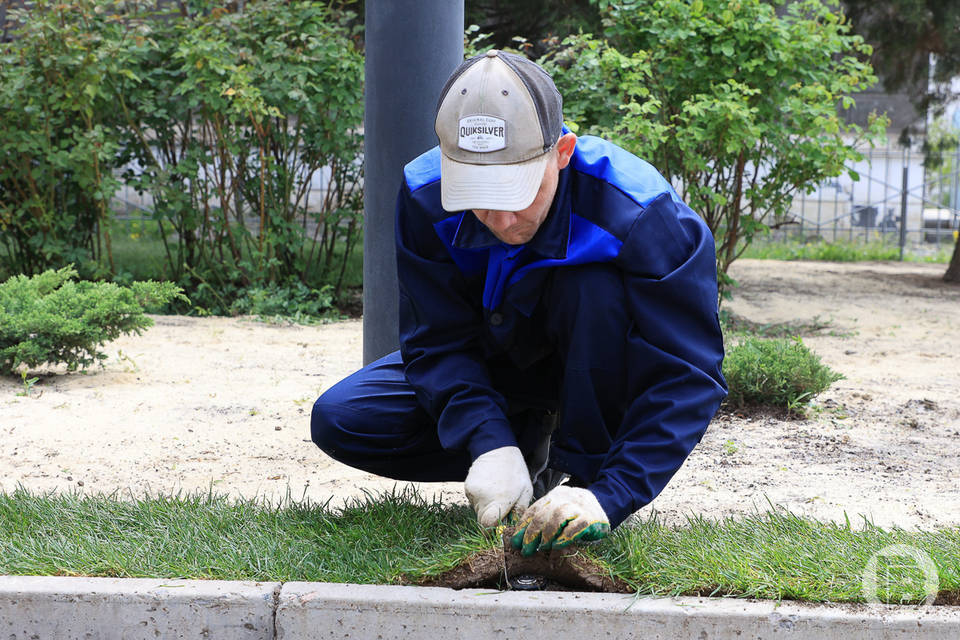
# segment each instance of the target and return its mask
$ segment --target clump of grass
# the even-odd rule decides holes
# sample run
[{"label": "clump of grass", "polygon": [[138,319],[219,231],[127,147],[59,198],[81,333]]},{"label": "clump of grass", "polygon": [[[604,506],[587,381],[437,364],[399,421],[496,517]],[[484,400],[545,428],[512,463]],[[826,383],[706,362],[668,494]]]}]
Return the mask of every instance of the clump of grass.
[{"label": "clump of grass", "polygon": [[819,357],[807,348],[799,337],[791,339],[764,339],[756,337],[748,337],[727,351],[722,370],[730,388],[726,403],[735,408],[754,406],[783,409],[793,413],[801,413],[803,409],[813,398],[827,389],[832,384],[843,377],[822,363]]},{"label": "clump of grass", "polygon": [[[479,529],[469,507],[426,500],[412,489],[365,496],[339,507],[289,499],[280,504],[226,498],[211,494],[153,496],[119,501],[116,496],[36,495],[21,489],[0,496],[0,573],[18,575],[65,575],[277,581],[319,581],[385,584],[437,575],[500,543],[497,534]],[[798,516],[772,506],[772,511],[745,517],[716,520],[690,515],[685,525],[668,527],[653,517],[627,522],[604,541],[578,550],[641,593],[661,595],[695,594],[843,602],[862,602],[861,577],[870,557],[891,544],[911,545],[929,556],[937,568],[941,594],[957,593],[960,583],[955,557],[960,556],[960,528],[945,528],[932,532],[886,531],[865,520],[862,530],[855,530],[848,519],[843,525]],[[922,602],[926,594],[916,592],[919,583],[906,567],[893,564],[881,568],[887,578],[876,594],[885,602]]]},{"label": "clump of grass", "polygon": [[743,257],[750,258],[784,260],[812,260],[844,262],[898,260],[900,254],[899,245],[879,240],[865,242],[856,240],[851,241],[838,239],[833,241],[818,240],[811,242],[762,242],[751,245],[744,253]]},{"label": "clump of grass", "polygon": [[[875,232],[866,240],[859,236],[852,239],[837,238],[833,240],[818,239],[811,241],[767,239],[753,242],[745,251],[742,257],[757,259],[829,261],[838,262],[879,261],[900,261],[899,235],[895,233],[886,238]],[[905,248],[903,257],[905,261],[918,262],[948,263],[952,254],[955,243],[955,238],[945,237],[940,245],[928,243],[914,244]]]},{"label": "clump of grass", "polygon": [[294,281],[287,285],[273,285],[265,287],[251,287],[242,292],[231,304],[229,310],[233,315],[255,315],[262,321],[272,323],[290,322],[300,324],[312,324],[335,318],[336,314],[333,305],[333,286],[326,285],[319,289],[310,288],[298,281]]},{"label": "clump of grass", "polygon": [[954,237],[949,241],[930,247],[925,247],[923,252],[912,251],[905,253],[905,259],[914,262],[918,262],[948,264],[950,261],[955,250],[957,231],[954,231]]}]

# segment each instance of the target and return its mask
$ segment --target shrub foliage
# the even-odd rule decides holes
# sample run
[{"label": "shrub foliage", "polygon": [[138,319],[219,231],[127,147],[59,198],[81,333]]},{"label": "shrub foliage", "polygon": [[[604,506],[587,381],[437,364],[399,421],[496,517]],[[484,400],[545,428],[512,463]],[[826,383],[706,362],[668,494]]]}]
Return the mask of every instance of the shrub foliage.
[{"label": "shrub foliage", "polygon": [[21,365],[33,368],[47,363],[52,364],[65,363],[69,371],[84,368],[106,358],[100,347],[123,334],[138,333],[152,325],[152,320],[144,314],[144,309],[163,305],[183,295],[179,287],[171,283],[135,282],[128,287],[103,282],[73,281],[78,273],[71,267],[50,270],[31,277],[20,275],[12,277],[0,285],[0,374],[12,374]]},{"label": "shrub foliage", "polygon": [[727,352],[723,365],[723,372],[729,387],[729,394],[726,401],[731,407],[758,406],[785,409],[797,413],[816,396],[826,390],[832,384],[844,377],[823,364],[819,357],[807,348],[799,337],[791,339],[765,339],[754,337],[748,337]]},{"label": "shrub foliage", "polygon": [[782,15],[766,0],[595,0],[604,16],[605,40],[583,34],[569,37],[544,60],[564,92],[566,115],[583,118],[580,128],[587,133],[602,133],[649,161],[675,184],[683,199],[706,220],[716,239],[721,289],[728,285],[727,268],[756,236],[785,221],[792,198],[828,178],[847,172],[858,178],[846,165],[863,158],[855,148],[856,140],[882,135],[885,119],[872,117],[866,130],[844,121],[840,112],[854,103],[851,95],[877,82],[867,61],[871,49],[850,28],[833,0],[804,0],[788,4]]},{"label": "shrub foliage", "polygon": [[[249,287],[338,285],[360,232],[361,192],[362,56],[328,3],[254,0],[237,7],[212,0],[165,4],[144,0],[37,0],[26,10],[9,12],[17,26],[10,42],[0,44],[0,228],[0,272],[31,274],[75,263],[82,277],[116,277],[108,231],[114,196],[122,184],[144,194],[165,246],[164,276],[211,299],[198,301],[212,307],[223,307]],[[212,290],[227,302],[214,305]]]},{"label": "shrub foliage", "polygon": [[[359,233],[361,162],[362,58],[322,3],[263,0],[248,3],[242,12],[230,12],[211,4],[211,11],[168,22],[135,15],[125,22],[124,29],[143,36],[125,50],[124,73],[118,74],[115,92],[121,110],[129,183],[153,196],[155,217],[170,223],[177,233],[168,235],[167,265],[172,277],[206,282],[219,288],[260,286],[295,281],[310,283],[317,271],[334,270],[334,246],[351,248]],[[319,181],[323,188],[311,194],[310,185]]]},{"label": "shrub foliage", "polygon": [[105,222],[110,214],[107,203],[119,184],[112,174],[119,149],[119,131],[109,123],[111,108],[107,83],[118,42],[105,42],[96,29],[80,20],[75,11],[54,8],[53,3],[40,0],[29,14],[19,13],[21,24],[12,42],[0,44],[0,256],[0,264],[8,273],[37,273],[50,266],[78,263],[91,273],[101,261],[109,267],[110,239]]}]

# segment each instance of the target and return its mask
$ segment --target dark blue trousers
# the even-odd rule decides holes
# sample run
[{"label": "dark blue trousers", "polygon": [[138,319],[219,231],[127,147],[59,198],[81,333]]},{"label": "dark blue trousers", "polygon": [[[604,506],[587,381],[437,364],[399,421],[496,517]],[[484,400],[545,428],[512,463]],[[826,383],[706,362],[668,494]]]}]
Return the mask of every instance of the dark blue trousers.
[{"label": "dark blue trousers", "polygon": [[[540,427],[549,412],[558,413],[558,426],[552,437],[548,467],[571,475],[571,483],[585,487],[593,481],[611,447],[631,398],[626,397],[627,334],[631,326],[621,272],[609,264],[591,264],[544,271],[535,312],[528,317],[502,304],[503,326],[510,327],[515,337],[523,340],[523,353],[544,354],[534,362],[519,366],[509,352],[492,354],[487,363],[494,386],[507,399],[509,418],[521,449],[526,455],[539,441]],[[399,351],[373,362],[332,387],[317,400],[312,410],[312,439],[322,450],[341,463],[389,478],[414,481],[464,481],[471,461],[466,451],[444,450],[438,439],[436,423],[419,404],[413,389],[405,377]]]}]

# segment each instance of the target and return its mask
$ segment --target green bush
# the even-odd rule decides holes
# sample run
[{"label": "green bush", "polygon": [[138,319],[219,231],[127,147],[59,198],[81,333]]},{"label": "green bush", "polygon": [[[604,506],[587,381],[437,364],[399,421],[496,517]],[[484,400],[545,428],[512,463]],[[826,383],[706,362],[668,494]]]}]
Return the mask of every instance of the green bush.
[{"label": "green bush", "polygon": [[567,126],[578,135],[602,135],[617,128],[623,117],[621,106],[629,100],[622,87],[628,74],[639,65],[643,65],[642,58],[632,57],[622,54],[603,40],[595,38],[589,34],[580,34],[565,37],[556,48],[537,60],[553,77],[560,93],[564,97],[563,113]]},{"label": "green bush", "polygon": [[603,41],[586,34],[569,38],[545,60],[564,92],[564,112],[584,118],[580,128],[588,132],[606,130],[604,134],[651,163],[676,185],[681,196],[706,222],[716,238],[721,291],[732,284],[725,271],[753,240],[787,217],[792,197],[831,177],[846,173],[858,178],[847,166],[863,157],[855,148],[858,140],[879,138],[883,133],[885,119],[872,117],[865,128],[843,121],[840,111],[853,105],[853,95],[877,82],[867,61],[871,49],[850,28],[834,0],[804,0],[787,4],[782,12],[765,0],[596,0],[606,27]]},{"label": "green bush", "polygon": [[[126,68],[116,92],[125,120],[129,152],[140,169],[128,175],[129,183],[154,195],[155,217],[173,223],[167,265],[173,278],[191,283],[207,282],[221,289],[269,286],[296,278],[309,285],[336,278],[339,266],[333,263],[335,245],[352,246],[358,236],[361,193],[362,56],[324,3],[261,0],[247,3],[241,12],[226,11],[219,2],[197,2],[194,7],[207,9],[176,20],[142,22],[138,32],[150,36],[129,47]],[[309,185],[315,176],[325,177],[323,194],[310,200]]]},{"label": "green bush", "polygon": [[32,368],[48,363],[53,364],[63,363],[72,371],[106,359],[99,347],[123,334],[138,333],[152,325],[152,320],[144,315],[145,308],[158,307],[183,296],[180,288],[171,283],[135,282],[128,287],[102,282],[74,282],[77,273],[71,266],[55,271],[49,270],[32,277],[17,275],[0,284],[0,374],[12,374],[22,365]]},{"label": "green bush", "polygon": [[827,389],[830,385],[844,377],[821,363],[820,358],[806,347],[800,338],[788,339],[766,339],[749,337],[727,351],[723,366],[723,372],[729,387],[729,394],[726,402],[732,407],[757,406],[785,409],[791,412],[800,412],[814,397]]},{"label": "green bush", "polygon": [[34,274],[51,267],[75,263],[85,277],[102,273],[101,265],[111,268],[110,237],[104,222],[110,218],[109,201],[119,184],[114,175],[121,134],[110,117],[115,112],[109,86],[119,42],[102,37],[101,26],[107,15],[93,13],[93,3],[85,1],[70,4],[39,0],[26,9],[12,10],[8,17],[20,23],[11,42],[0,44],[0,265],[0,272]]},{"label": "green bush", "polygon": [[27,9],[11,10],[14,38],[0,45],[0,235],[0,273],[28,275],[74,263],[82,277],[128,279],[112,258],[110,202],[122,185],[147,195],[162,251],[158,275],[194,291],[205,286],[219,291],[202,302],[221,314],[248,288],[270,288],[296,281],[313,290],[331,283],[337,296],[343,283],[345,267],[361,235],[362,177],[363,58],[342,13],[323,2],[258,0],[237,4],[208,0],[174,3],[105,0],[37,1]]}]

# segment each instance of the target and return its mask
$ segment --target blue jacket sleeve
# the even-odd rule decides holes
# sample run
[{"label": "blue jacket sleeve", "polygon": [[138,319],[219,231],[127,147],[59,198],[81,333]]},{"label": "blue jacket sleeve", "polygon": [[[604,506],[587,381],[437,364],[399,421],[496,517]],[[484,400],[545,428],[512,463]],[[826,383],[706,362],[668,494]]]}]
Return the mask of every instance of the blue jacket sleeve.
[{"label": "blue jacket sleeve", "polygon": [[655,498],[680,467],[701,438],[728,389],[722,375],[723,343],[717,315],[716,254],[712,235],[702,220],[683,203],[665,193],[650,203],[634,223],[616,261],[624,273],[624,283],[633,326],[628,337],[628,387],[632,398],[616,437],[591,488],[614,526]]},{"label": "blue jacket sleeve", "polygon": [[399,318],[400,348],[406,376],[416,392],[419,402],[437,422],[439,439],[444,448],[468,450],[473,459],[492,449],[518,444],[506,416],[506,403],[502,395],[494,389],[482,354],[480,331],[483,321],[479,300],[471,300],[464,277],[434,230],[430,212],[421,208],[405,183],[397,200],[396,238],[399,291]]}]

